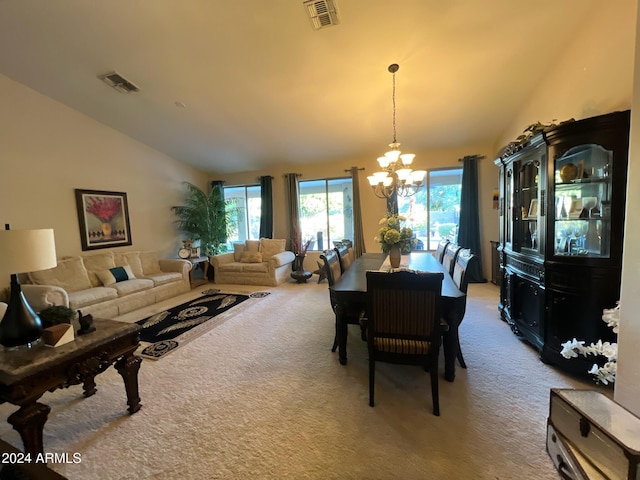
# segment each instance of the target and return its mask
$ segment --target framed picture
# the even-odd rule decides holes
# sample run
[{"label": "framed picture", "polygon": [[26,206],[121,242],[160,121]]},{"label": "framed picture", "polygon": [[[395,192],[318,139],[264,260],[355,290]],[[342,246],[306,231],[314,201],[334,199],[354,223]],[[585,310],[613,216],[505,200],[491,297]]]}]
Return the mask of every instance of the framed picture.
[{"label": "framed picture", "polygon": [[200,247],[192,247],[191,250],[191,258],[201,257],[200,256]]},{"label": "framed picture", "polygon": [[75,189],[77,211],[83,251],[120,246],[132,245],[127,199],[126,193],[116,192]]},{"label": "framed picture", "polygon": [[536,199],[532,199],[530,203],[528,214],[529,217],[537,217],[538,215],[538,200]]}]

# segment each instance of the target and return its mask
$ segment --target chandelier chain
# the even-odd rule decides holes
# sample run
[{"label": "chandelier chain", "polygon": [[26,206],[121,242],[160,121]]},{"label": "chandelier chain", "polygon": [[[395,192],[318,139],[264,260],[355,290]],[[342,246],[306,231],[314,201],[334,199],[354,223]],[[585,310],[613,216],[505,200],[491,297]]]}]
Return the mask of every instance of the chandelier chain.
[{"label": "chandelier chain", "polygon": [[395,72],[393,72],[392,75],[393,78],[392,83],[392,107],[393,113],[392,117],[393,135],[393,144],[397,143],[396,134],[396,104],[395,93],[396,89]]}]

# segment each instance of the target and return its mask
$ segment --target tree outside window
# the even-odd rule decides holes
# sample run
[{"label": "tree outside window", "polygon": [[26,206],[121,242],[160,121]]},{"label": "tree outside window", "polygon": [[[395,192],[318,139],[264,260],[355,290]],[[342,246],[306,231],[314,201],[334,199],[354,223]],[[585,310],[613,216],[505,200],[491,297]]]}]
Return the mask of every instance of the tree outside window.
[{"label": "tree outside window", "polygon": [[299,181],[300,222],[303,242],[311,238],[310,250],[321,250],[333,248],[335,242],[346,238],[353,239],[353,201],[352,182],[351,178],[340,178],[336,179],[324,179],[304,181]]},{"label": "tree outside window", "polygon": [[231,210],[230,221],[230,232],[228,238],[227,246],[232,249],[232,243],[243,242],[248,239],[259,239],[261,210],[260,185],[251,185],[249,186],[244,186],[224,187],[224,194],[225,200],[231,200],[234,210]]}]

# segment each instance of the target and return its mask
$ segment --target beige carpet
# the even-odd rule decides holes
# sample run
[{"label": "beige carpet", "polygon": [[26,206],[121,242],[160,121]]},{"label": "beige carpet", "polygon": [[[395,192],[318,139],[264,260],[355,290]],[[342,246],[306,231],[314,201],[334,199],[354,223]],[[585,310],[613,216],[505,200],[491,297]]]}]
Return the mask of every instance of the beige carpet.
[{"label": "beige carpet", "polygon": [[[78,464],[56,464],[51,467],[71,479],[507,479],[559,479],[545,450],[545,431],[550,387],[595,387],[590,383],[571,379],[539,361],[535,351],[517,339],[497,315],[498,288],[491,284],[470,285],[467,314],[459,332],[468,370],[458,369],[455,383],[440,382],[441,417],[432,416],[428,374],[417,367],[378,364],[375,408],[368,407],[366,344],[359,339],[359,329],[350,326],[348,366],[339,366],[337,354],[330,351],[334,334],[334,323],[326,285],[313,282],[306,284],[289,283],[276,288],[241,288],[238,293],[269,289],[271,295],[159,361],[143,361],[140,373],[141,410],[133,416],[127,415],[123,382],[113,368],[97,377],[98,394],[84,400],[79,386],[46,394],[41,400],[53,407],[43,435],[46,453],[80,452],[83,460]],[[5,422],[0,423],[0,437],[21,448],[20,436]],[[153,313],[152,308],[124,318],[131,322]],[[16,408],[6,404],[0,406],[5,419]],[[174,299],[173,304],[183,303],[189,294]],[[197,297],[204,286],[189,295]],[[231,287],[217,286],[227,292]]]}]

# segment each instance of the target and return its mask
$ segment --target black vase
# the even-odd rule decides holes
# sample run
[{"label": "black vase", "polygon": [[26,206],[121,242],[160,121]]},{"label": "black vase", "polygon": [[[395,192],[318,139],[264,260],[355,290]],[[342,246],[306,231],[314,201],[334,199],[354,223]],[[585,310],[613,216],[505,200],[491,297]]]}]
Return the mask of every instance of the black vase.
[{"label": "black vase", "polygon": [[16,275],[11,275],[11,292],[6,312],[0,324],[0,344],[8,348],[13,348],[23,346],[28,347],[41,337],[43,327],[39,317],[27,302],[22,292]]},{"label": "black vase", "polygon": [[304,269],[303,265],[306,254],[302,255],[298,254],[296,254],[292,267],[293,272],[294,271],[303,271]]}]

